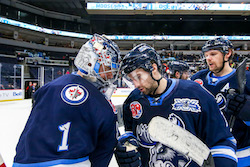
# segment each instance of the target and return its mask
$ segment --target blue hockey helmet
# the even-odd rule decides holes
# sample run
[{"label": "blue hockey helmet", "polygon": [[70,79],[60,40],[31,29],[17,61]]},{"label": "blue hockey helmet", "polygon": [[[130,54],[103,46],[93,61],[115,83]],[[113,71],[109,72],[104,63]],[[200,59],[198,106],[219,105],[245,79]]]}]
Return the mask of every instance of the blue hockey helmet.
[{"label": "blue hockey helmet", "polygon": [[186,62],[182,61],[171,61],[171,63],[170,61],[168,65],[170,73],[170,74],[174,74],[176,71],[180,71],[178,72],[182,73],[189,70],[189,66]]},{"label": "blue hockey helmet", "polygon": [[[93,82],[98,82],[98,84],[102,85],[107,86],[113,83],[117,78],[119,74],[120,55],[120,51],[117,45],[117,44],[110,40],[104,35],[102,35],[94,34],[91,39],[84,44],[81,48],[76,57],[74,62],[75,66],[79,69],[84,76],[88,76]],[[100,77],[104,73],[109,73],[112,72],[113,78],[111,79]],[[109,70],[105,69],[104,70],[104,66],[111,68]]]},{"label": "blue hockey helmet", "polygon": [[122,62],[121,69],[123,73],[128,74],[135,70],[136,69],[141,68],[145,70],[146,71],[151,72],[153,69],[152,64],[155,63],[157,64],[158,68],[159,71],[161,72],[162,67],[160,55],[156,52],[154,48],[144,43],[143,43],[134,47],[130,52],[125,55]]},{"label": "blue hockey helmet", "polygon": [[[204,54],[206,54],[204,53],[210,50],[218,50],[222,53],[223,53],[224,58],[226,54],[229,53],[230,48],[232,52],[232,53],[230,57],[228,58],[231,59],[232,59],[233,55],[233,44],[227,39],[223,37],[217,37],[217,38],[210,40],[207,41],[202,48],[202,51],[201,58],[204,62],[206,59]],[[228,60],[226,61],[223,58],[223,65],[219,71],[215,73],[218,73],[222,71],[224,69],[225,63],[229,61]]]},{"label": "blue hockey helmet", "polygon": [[233,45],[228,39],[221,37],[217,37],[217,38],[210,40],[206,41],[206,42],[202,48],[202,51],[203,53],[210,50],[219,50],[225,54],[228,53],[229,49],[233,49]]}]

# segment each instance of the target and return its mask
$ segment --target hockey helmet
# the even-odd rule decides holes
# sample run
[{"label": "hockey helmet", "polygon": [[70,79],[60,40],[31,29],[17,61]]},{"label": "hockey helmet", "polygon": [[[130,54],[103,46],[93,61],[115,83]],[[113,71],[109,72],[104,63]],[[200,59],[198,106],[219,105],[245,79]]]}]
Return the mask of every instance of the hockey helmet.
[{"label": "hockey helmet", "polygon": [[128,53],[127,53],[123,59],[121,67],[123,74],[128,74],[135,70],[136,69],[141,68],[145,70],[146,71],[151,72],[153,69],[152,64],[155,63],[156,63],[160,72],[162,68],[161,61],[161,59],[159,55],[155,50],[155,49],[148,45],[144,43],[143,43],[136,46]]},{"label": "hockey helmet", "polygon": [[[74,63],[76,67],[80,70],[83,75],[89,77],[92,81],[102,85],[107,86],[111,84],[117,79],[119,71],[120,55],[120,51],[117,45],[117,44],[110,40],[104,35],[102,35],[94,34],[91,39],[84,44],[81,48],[76,57]],[[112,79],[104,78],[99,75],[103,74],[111,72],[113,76],[113,78]],[[105,69],[104,70],[104,66],[109,67],[109,70]]]},{"label": "hockey helmet", "polygon": [[219,50],[225,54],[228,53],[229,49],[233,49],[233,45],[228,39],[221,37],[217,37],[217,38],[210,40],[207,41],[202,48],[202,51],[203,53],[210,50]]},{"label": "hockey helmet", "polygon": [[178,72],[182,73],[189,70],[189,66],[186,62],[182,61],[171,61],[168,65],[170,73],[170,74],[174,74],[176,71],[180,71]]}]

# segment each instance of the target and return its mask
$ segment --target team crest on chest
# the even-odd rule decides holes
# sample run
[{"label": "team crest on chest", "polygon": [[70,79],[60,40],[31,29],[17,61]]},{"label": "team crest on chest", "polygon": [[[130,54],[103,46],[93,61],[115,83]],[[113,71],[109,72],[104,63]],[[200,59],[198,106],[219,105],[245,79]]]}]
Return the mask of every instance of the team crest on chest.
[{"label": "team crest on chest", "polygon": [[143,110],[142,109],[142,105],[137,101],[135,101],[130,104],[130,109],[132,113],[132,117],[136,119],[139,119],[141,117]]},{"label": "team crest on chest", "polygon": [[83,103],[87,99],[89,94],[85,87],[81,86],[83,85],[73,84],[68,84],[70,85],[66,85],[62,90],[61,93],[61,97],[63,100],[65,102],[71,105],[78,105]]},{"label": "team crest on chest", "polygon": [[172,104],[172,109],[175,110],[188,111],[197,113],[202,111],[199,109],[201,108],[198,102],[199,102],[198,100],[185,98],[181,99],[183,98],[175,98],[174,100],[174,104]]}]

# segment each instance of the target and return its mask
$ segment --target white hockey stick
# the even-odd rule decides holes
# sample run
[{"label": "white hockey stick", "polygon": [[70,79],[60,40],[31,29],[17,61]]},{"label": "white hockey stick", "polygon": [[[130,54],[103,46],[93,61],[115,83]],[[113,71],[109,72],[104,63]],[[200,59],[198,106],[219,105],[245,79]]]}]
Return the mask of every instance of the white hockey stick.
[{"label": "white hockey stick", "polygon": [[[191,133],[183,128],[179,126],[174,124],[168,120],[162,117],[158,116],[155,116],[150,122],[148,126],[148,131],[152,138],[157,140],[161,143],[185,155],[186,155],[196,162],[199,166],[214,166],[212,157],[210,153],[210,149],[199,139]],[[209,158],[209,161],[205,161]]]}]

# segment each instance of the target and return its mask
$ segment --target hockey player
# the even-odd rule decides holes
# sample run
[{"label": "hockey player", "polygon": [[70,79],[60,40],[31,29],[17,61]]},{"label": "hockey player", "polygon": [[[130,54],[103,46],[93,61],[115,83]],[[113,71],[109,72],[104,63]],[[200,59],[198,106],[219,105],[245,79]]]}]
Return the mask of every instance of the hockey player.
[{"label": "hockey player", "polygon": [[170,78],[182,79],[186,80],[189,79],[189,66],[186,62],[182,61],[172,61],[168,64],[169,70],[168,68],[169,72]]},{"label": "hockey player", "polygon": [[126,133],[119,138],[115,153],[119,165],[122,166],[165,167],[197,167],[198,165],[187,156],[179,153],[172,149],[160,143],[149,135],[148,128],[148,124],[153,117],[159,116],[163,117],[180,126],[200,138],[211,150],[216,166],[219,167],[225,166],[230,167],[235,167],[237,164],[237,159],[235,153],[236,145],[235,140],[232,135],[223,118],[214,98],[206,91],[193,81],[186,80],[166,79],[162,76],[160,71],[161,67],[161,63],[160,58],[156,51],[151,47],[145,44],[140,44],[134,48],[123,58],[121,70],[125,77],[133,83],[136,88],[131,93],[125,101],[123,105],[123,116]]},{"label": "hockey player", "polygon": [[50,166],[71,167],[107,167],[112,157],[113,151],[117,143],[116,118],[114,109],[108,100],[111,96],[115,87],[112,83],[116,80],[119,72],[119,62],[120,52],[118,46],[112,41],[95,33],[92,38],[83,45],[76,57],[74,62],[78,70],[77,74],[71,74],[62,76],[40,88],[34,95],[35,103],[23,132],[22,133],[16,148],[16,155],[14,159],[13,167],[46,167]]},{"label": "hockey player", "polygon": [[233,55],[233,46],[231,42],[224,38],[220,37],[207,41],[202,48],[203,55],[206,62],[208,68],[200,71],[190,78],[203,86],[206,89],[213,94],[220,108],[229,122],[232,114],[236,116],[236,120],[232,129],[232,133],[237,141],[237,150],[236,154],[238,158],[238,167],[243,167],[250,166],[250,126],[249,122],[241,120],[239,117],[240,115],[249,112],[245,115],[250,115],[249,109],[250,103],[250,72],[246,71],[246,80],[245,93],[243,94],[236,93],[233,95],[228,94],[228,89],[233,89],[237,90],[238,86],[237,81],[236,70],[230,67],[229,62]]}]

